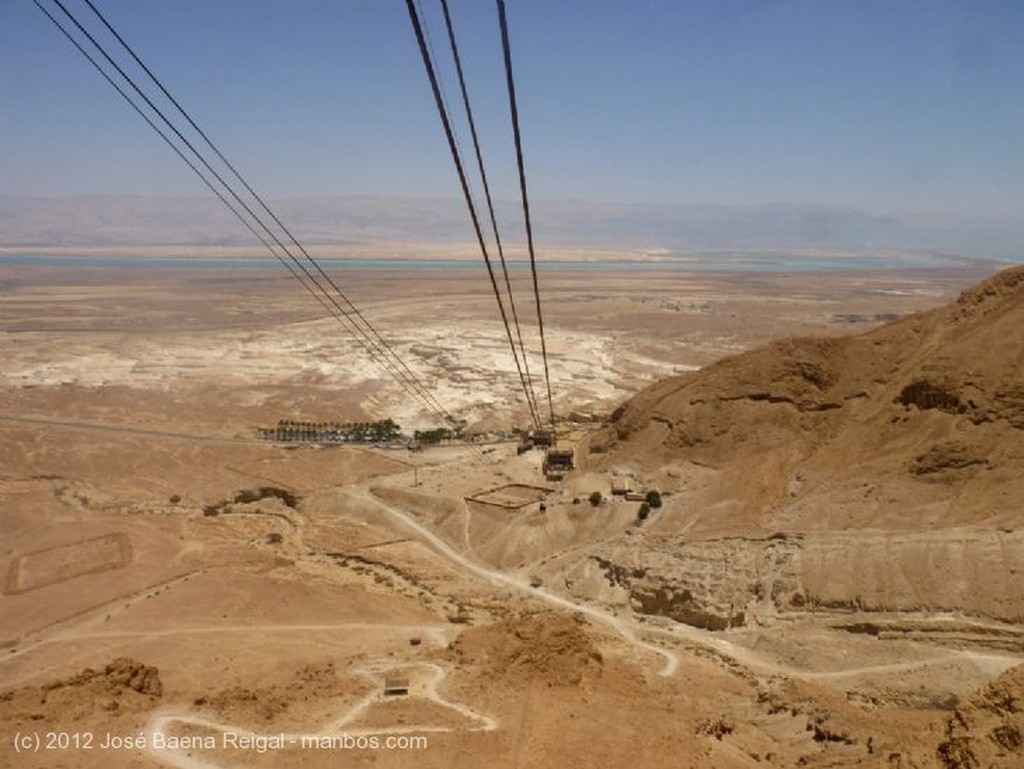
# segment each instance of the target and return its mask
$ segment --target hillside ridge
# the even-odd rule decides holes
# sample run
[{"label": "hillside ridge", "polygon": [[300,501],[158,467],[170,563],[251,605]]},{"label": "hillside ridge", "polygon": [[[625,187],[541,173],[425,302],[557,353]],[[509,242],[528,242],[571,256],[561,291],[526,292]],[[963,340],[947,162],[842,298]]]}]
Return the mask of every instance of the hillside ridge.
[{"label": "hillside ridge", "polygon": [[611,425],[593,437],[589,446],[591,462],[606,466],[637,463],[647,468],[688,462],[718,470],[727,478],[724,489],[743,511],[744,522],[771,526],[772,519],[812,500],[826,501],[829,491],[854,482],[888,489],[890,508],[918,496],[911,508],[945,502],[947,524],[966,524],[1010,515],[1023,490],[1018,479],[1024,460],[1024,267],[1003,270],[941,308],[909,316],[862,334],[842,337],[786,339],[718,361],[704,369],[654,383],[615,411]]}]

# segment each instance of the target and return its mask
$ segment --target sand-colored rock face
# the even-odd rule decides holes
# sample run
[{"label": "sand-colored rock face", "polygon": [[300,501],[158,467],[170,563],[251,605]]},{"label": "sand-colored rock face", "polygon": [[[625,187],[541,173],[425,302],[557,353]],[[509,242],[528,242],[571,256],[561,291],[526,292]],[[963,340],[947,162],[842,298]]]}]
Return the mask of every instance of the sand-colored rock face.
[{"label": "sand-colored rock face", "polygon": [[932,735],[931,741],[917,750],[900,751],[894,754],[896,765],[914,766],[923,769],[1012,769],[1024,765],[1024,665],[1008,671],[974,693],[930,731]]},{"label": "sand-colored rock face", "polygon": [[872,487],[860,506],[876,512],[855,524],[859,529],[895,511],[911,518],[931,505],[940,505],[943,525],[1013,518],[1024,489],[1024,380],[1020,379],[1024,356],[1024,268],[1003,271],[944,307],[904,319],[865,334],[843,338],[786,340],[718,362],[701,371],[662,381],[636,396],[618,411],[613,425],[592,440],[591,451],[604,462],[699,462],[722,470],[731,494],[745,515],[769,529],[779,520],[792,528],[815,528],[817,507],[831,506],[858,484]]},{"label": "sand-colored rock face", "polygon": [[728,627],[752,616],[820,610],[947,611],[1009,623],[1024,618],[1024,546],[1020,502],[1024,497],[1024,377],[1024,268],[1013,267],[964,292],[952,303],[857,336],[785,340],[717,362],[701,371],[659,382],[618,409],[613,423],[590,440],[592,468],[631,466],[676,486],[676,494],[639,543],[607,543],[598,555],[626,575],[643,568],[643,577],[626,579],[630,599],[638,609],[706,627]]},{"label": "sand-colored rock face", "polygon": [[82,719],[93,720],[98,710],[111,718],[131,716],[147,712],[160,705],[163,688],[158,669],[129,658],[118,658],[99,669],[87,668],[68,678],[48,682],[39,686],[23,687],[5,692],[0,698],[0,715],[4,722],[29,727],[35,721],[49,722],[64,721],[70,725]]},{"label": "sand-colored rock face", "polygon": [[588,633],[581,618],[550,613],[509,618],[487,627],[468,631],[453,644],[452,651],[455,658],[463,663],[480,665],[488,677],[518,686],[538,681],[547,686],[578,686],[586,679],[595,680],[600,677],[603,661],[601,653]]},{"label": "sand-colored rock face", "polygon": [[1024,581],[1017,576],[1024,572],[1024,531],[1005,532],[958,529],[916,533],[880,531],[811,533],[780,538],[729,538],[689,541],[684,537],[649,538],[640,543],[609,542],[569,573],[569,578],[581,581],[594,574],[607,580],[609,587],[625,590],[633,610],[644,614],[665,616],[696,627],[717,630],[769,619],[804,616],[809,612],[946,612],[1009,623],[1024,622]]}]

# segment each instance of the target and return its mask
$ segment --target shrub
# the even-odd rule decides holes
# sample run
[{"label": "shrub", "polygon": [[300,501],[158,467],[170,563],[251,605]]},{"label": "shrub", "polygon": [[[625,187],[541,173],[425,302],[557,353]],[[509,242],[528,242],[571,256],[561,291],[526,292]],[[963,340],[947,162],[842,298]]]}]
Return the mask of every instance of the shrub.
[{"label": "shrub", "polygon": [[651,509],[656,509],[662,507],[662,499],[659,491],[653,489],[647,492],[645,499],[646,504],[648,504]]},{"label": "shrub", "polygon": [[592,506],[596,507],[600,505],[603,499],[602,495],[600,491],[594,491],[589,497],[589,501]]},{"label": "shrub", "polygon": [[638,512],[638,519],[642,521],[647,519],[649,515],[650,511],[650,506],[647,502],[643,502],[640,506]]}]

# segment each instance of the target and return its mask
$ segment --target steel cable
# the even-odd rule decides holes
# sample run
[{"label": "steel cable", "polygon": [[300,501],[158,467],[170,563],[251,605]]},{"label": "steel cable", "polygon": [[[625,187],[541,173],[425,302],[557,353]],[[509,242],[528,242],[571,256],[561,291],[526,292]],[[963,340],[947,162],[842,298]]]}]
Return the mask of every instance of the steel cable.
[{"label": "steel cable", "polygon": [[555,420],[548,360],[535,255],[533,236],[528,199],[518,112],[512,66],[506,13],[504,0],[497,0],[507,83],[521,194],[537,315],[552,432],[555,432]]},{"label": "steel cable", "polygon": [[505,308],[491,262],[460,154],[425,37],[424,32],[414,0],[406,0],[407,8],[445,134],[455,166],[464,197],[480,249],[483,255],[487,271],[499,308],[504,327],[512,350],[527,399],[529,404],[529,393],[523,373],[519,364]]},{"label": "steel cable", "polygon": [[523,362],[523,369],[519,376],[524,379],[524,386],[529,407],[536,427],[540,427],[541,419],[536,403],[536,398],[526,350],[516,307],[503,247],[497,223],[491,194],[475,122],[469,98],[460,56],[447,1],[441,0],[446,27],[458,78],[465,111],[470,130],[483,189],[504,279],[509,304]]},{"label": "steel cable", "polygon": [[[265,223],[167,118],[163,113],[85,28],[60,0],[52,0],[132,88],[160,118],[218,182],[223,186],[239,205],[270,237],[301,271],[306,280],[275,249],[209,179],[153,121],[130,95],[116,83],[108,72],[38,0],[32,0],[38,8],[145,121],[254,235],[324,307],[335,319],[350,331],[369,356],[396,379],[400,385],[430,413],[455,427],[458,421],[442,408],[390,346],[384,347],[377,343],[330,294],[324,286],[291,252]],[[104,23],[197,131],[302,251],[319,272],[366,325],[373,330],[383,344],[387,344],[315,261],[307,253],[223,156],[104,18]],[[403,365],[401,369],[383,352],[384,348]],[[315,285],[321,293],[316,292],[308,283]],[[95,7],[86,1],[95,12]],[[472,446],[480,454],[479,448]]]}]

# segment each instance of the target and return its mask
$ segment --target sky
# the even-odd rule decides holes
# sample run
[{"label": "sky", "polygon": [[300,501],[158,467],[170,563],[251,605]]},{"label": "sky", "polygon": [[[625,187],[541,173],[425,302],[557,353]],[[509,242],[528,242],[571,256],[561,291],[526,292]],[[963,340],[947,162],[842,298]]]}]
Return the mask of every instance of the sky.
[{"label": "sky", "polygon": [[[530,194],[538,199],[648,204],[754,205],[777,204],[846,206],[881,214],[937,212],[1020,220],[1024,198],[1024,2],[1012,0],[506,0]],[[398,0],[93,0],[260,193],[273,199],[347,195],[459,197],[459,187],[404,4]],[[194,196],[208,194],[197,179],[120,99],[29,0],[0,0],[0,195],[53,196],[91,194]],[[449,0],[497,197],[513,200],[518,195],[496,10],[490,0]],[[459,105],[437,0],[420,0],[453,111]],[[81,0],[63,1],[93,29],[99,27]],[[460,144],[469,152],[469,134],[460,121]]]}]

